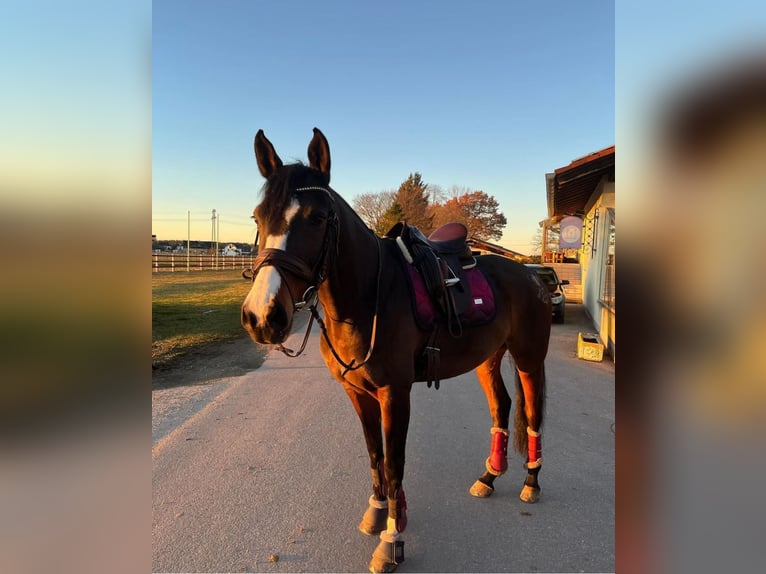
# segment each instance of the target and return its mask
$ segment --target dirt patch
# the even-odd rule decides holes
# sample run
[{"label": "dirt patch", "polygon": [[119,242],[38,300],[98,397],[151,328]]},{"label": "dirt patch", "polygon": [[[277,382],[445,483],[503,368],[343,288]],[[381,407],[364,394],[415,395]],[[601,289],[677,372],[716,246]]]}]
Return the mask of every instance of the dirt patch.
[{"label": "dirt patch", "polygon": [[157,389],[183,385],[192,385],[206,383],[220,378],[240,376],[258,368],[264,361],[268,348],[254,343],[248,336],[237,339],[201,345],[190,348],[183,354],[160,366],[153,367],[152,378],[152,388]]}]

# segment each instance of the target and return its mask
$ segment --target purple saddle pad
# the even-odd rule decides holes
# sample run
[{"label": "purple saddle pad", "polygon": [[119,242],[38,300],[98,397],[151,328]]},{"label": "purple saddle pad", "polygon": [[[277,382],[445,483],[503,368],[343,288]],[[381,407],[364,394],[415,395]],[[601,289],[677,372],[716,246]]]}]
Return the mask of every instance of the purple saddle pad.
[{"label": "purple saddle pad", "polygon": [[[464,327],[486,324],[494,320],[496,310],[494,293],[484,274],[477,267],[464,271],[471,293],[470,307],[459,317]],[[427,291],[423,278],[412,265],[406,264],[409,274],[414,316],[419,327],[423,330],[430,330],[434,325],[437,319],[437,311]]]}]

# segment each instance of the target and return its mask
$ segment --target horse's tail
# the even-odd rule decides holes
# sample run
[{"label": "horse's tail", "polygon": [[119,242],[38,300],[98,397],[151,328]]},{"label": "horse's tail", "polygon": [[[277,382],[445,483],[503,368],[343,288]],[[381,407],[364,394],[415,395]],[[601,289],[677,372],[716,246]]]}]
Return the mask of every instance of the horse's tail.
[{"label": "horse's tail", "polygon": [[[520,454],[527,455],[528,439],[527,428],[530,424],[527,416],[526,399],[519,374],[518,369],[514,368],[514,372],[516,384],[516,404],[514,416],[514,448]],[[534,407],[533,411],[536,417],[538,425],[537,432],[541,430],[543,424],[546,394],[546,381],[544,364],[542,364],[537,376],[535,377],[536,387],[533,394]]]}]

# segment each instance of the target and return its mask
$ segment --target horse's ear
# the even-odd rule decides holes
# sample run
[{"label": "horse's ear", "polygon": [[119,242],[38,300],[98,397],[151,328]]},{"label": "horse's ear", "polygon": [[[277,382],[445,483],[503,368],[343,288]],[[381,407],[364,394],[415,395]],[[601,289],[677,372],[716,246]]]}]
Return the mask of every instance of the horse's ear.
[{"label": "horse's ear", "polygon": [[326,138],[316,126],[313,130],[314,134],[308,148],[308,155],[310,167],[319,171],[326,176],[327,184],[330,180],[330,171],[331,163],[329,145]]},{"label": "horse's ear", "polygon": [[277,170],[283,166],[282,161],[277,154],[271,142],[265,136],[262,129],[259,129],[255,137],[254,144],[254,149],[260,173],[267,179],[274,174]]}]

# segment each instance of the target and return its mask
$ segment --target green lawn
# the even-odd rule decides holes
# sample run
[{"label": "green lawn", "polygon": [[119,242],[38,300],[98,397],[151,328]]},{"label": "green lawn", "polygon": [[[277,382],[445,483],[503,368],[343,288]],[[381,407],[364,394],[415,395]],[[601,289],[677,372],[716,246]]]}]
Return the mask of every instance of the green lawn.
[{"label": "green lawn", "polygon": [[154,273],[152,280],[152,361],[155,366],[163,365],[201,345],[233,339],[245,336],[245,332],[240,323],[240,307],[246,296],[251,284],[242,278],[239,270],[207,271],[164,273]]}]

